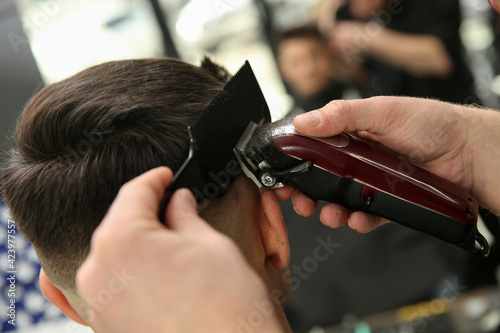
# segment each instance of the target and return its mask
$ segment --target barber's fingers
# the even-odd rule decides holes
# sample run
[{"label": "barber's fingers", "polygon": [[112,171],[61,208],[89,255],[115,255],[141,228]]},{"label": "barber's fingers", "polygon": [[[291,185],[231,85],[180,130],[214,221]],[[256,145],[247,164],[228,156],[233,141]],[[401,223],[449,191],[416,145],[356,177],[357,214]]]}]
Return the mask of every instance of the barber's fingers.
[{"label": "barber's fingers", "polygon": [[[325,137],[336,135],[342,132],[363,132],[375,134],[384,132],[393,121],[401,119],[404,110],[401,110],[401,99],[390,97],[372,97],[374,98],[355,100],[336,100],[317,110],[296,116],[294,120],[294,124],[297,130],[302,133],[310,136]],[[396,114],[392,111],[396,110],[402,111]]]},{"label": "barber's fingers", "polygon": [[347,223],[350,228],[360,233],[367,233],[372,231],[382,225],[391,222],[380,217],[368,214],[358,211],[354,212],[338,204],[330,203],[323,207],[320,214],[320,219],[324,225],[334,228],[341,227]]},{"label": "barber's fingers", "polygon": [[289,186],[286,186],[282,187],[274,189],[273,190],[277,199],[283,201],[287,200],[291,198],[293,193],[295,190],[293,187]]},{"label": "barber's fingers", "polygon": [[323,207],[320,214],[320,219],[324,225],[334,228],[339,228],[347,223],[350,228],[360,233],[367,233],[372,231],[382,225],[391,222],[380,217],[364,213],[359,211],[353,212],[342,206],[331,202]]},{"label": "barber's fingers", "polygon": [[371,215],[361,212],[357,211],[357,212],[352,213],[349,217],[348,223],[350,227],[360,233],[366,233],[370,232],[384,224],[390,223],[390,221],[377,216]]},{"label": "barber's fingers", "polygon": [[323,224],[332,228],[338,228],[346,224],[349,218],[351,211],[344,207],[338,204],[334,203],[330,203],[322,207],[320,214],[320,219]]},{"label": "barber's fingers", "polygon": [[198,206],[196,200],[193,195],[192,192],[184,188],[176,191],[171,196],[166,212],[166,225],[171,229],[183,233],[193,235],[197,235],[209,233],[214,233],[214,229],[204,220],[198,215]]},{"label": "barber's fingers", "polygon": [[87,258],[78,271],[76,278],[77,285],[80,295],[96,295],[96,288],[103,279],[109,278],[109,271],[101,268],[106,267],[111,268],[125,258],[131,259],[131,251],[136,253],[136,244],[140,244],[143,235],[155,228],[162,228],[158,218],[159,204],[163,197],[166,188],[170,185],[173,175],[171,170],[166,167],[160,167],[151,170],[137,177],[123,185],[105,217],[93,234],[91,242],[91,250]]},{"label": "barber's fingers", "polygon": [[[361,233],[366,233],[371,231],[384,224],[389,223],[389,221],[376,216],[371,215],[360,212],[353,212],[341,205],[334,203],[330,203],[322,207],[320,214],[320,219],[323,224],[332,228],[338,228],[348,223],[351,228]],[[291,198],[295,211],[300,215],[306,217],[312,215],[315,211],[317,209],[318,203],[305,195],[298,190],[288,186],[277,189],[275,189],[274,193],[279,200],[287,200]]]},{"label": "barber's fingers", "polygon": [[172,171],[166,167],[160,167],[151,170],[137,177],[123,185],[103,220],[93,233],[91,243],[91,253],[109,253],[115,251],[119,252],[123,244],[130,244],[131,240],[138,239],[142,233],[153,229],[164,228],[159,221],[158,216],[159,204],[163,197],[166,188],[170,185],[173,175]]},{"label": "barber's fingers", "polygon": [[118,220],[137,220],[146,218],[153,220],[158,214],[159,204],[163,197],[166,189],[170,185],[173,175],[172,171],[166,167],[158,167],[147,172],[137,177],[123,185],[108,212],[107,216],[112,216]]},{"label": "barber's fingers", "polygon": [[291,199],[295,210],[298,214],[302,216],[307,217],[313,214],[317,208],[318,202],[311,199],[304,194],[298,190],[290,186],[285,186],[285,187],[274,189],[274,194],[278,200],[284,201],[290,199]]},{"label": "barber's fingers", "polygon": [[102,232],[102,229],[110,230],[111,233],[120,230],[126,229],[132,231],[136,228],[150,228],[152,222],[155,226],[160,223],[157,217],[158,216],[159,204],[163,197],[166,189],[171,183],[173,175],[172,171],[166,167],[158,167],[147,172],[133,179],[122,186],[120,190],[102,222],[96,230],[97,233]]},{"label": "barber's fingers", "polygon": [[354,128],[364,130],[367,126],[363,123],[365,118],[361,118],[355,114],[358,109],[351,104],[351,101],[336,100],[331,102],[322,108],[296,116],[294,120],[294,124],[297,130],[302,133],[307,135],[319,137],[327,137],[335,135],[348,130],[348,128]]},{"label": "barber's fingers", "polygon": [[295,211],[302,216],[307,217],[311,215],[316,211],[318,204],[318,202],[311,199],[307,196],[301,192],[297,190],[295,190],[292,194],[292,200]]}]

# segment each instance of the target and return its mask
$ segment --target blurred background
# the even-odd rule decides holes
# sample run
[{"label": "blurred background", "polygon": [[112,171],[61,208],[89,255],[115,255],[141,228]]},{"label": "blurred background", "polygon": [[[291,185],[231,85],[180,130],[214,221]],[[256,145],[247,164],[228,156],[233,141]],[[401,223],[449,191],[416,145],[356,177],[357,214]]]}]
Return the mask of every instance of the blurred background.
[{"label": "blurred background", "polygon": [[[337,20],[354,20],[361,22],[373,22],[382,9],[370,11],[367,17],[354,17],[345,11],[345,1],[309,0],[0,0],[0,145],[6,147],[18,114],[30,96],[43,85],[65,78],[87,67],[110,60],[170,56],[197,65],[204,54],[208,55],[234,73],[247,59],[251,63],[271,110],[273,120],[312,109],[334,98],[366,97],[379,94],[397,94],[385,89],[384,82],[397,82],[394,68],[399,68],[368,52],[355,53],[361,66],[346,71],[360,76],[340,75],[345,72],[333,42],[341,37],[331,38]],[[464,276],[465,286],[456,296],[466,294],[466,289],[496,285],[496,256],[487,263],[470,263],[471,258],[445,257],[446,262],[464,266],[465,272],[448,271],[438,262],[412,263],[411,267],[401,266],[399,260],[387,262],[383,251],[375,258],[392,269],[366,283],[365,294],[357,290],[357,295],[332,293],[328,297],[334,302],[341,297],[362,302],[384,304],[371,306],[345,305],[319,316],[309,315],[307,310],[331,306],[321,302],[323,285],[335,283],[334,276],[344,275],[341,288],[349,289],[350,274],[372,274],[352,269],[362,254],[358,249],[374,250],[366,244],[377,244],[379,238],[390,239],[409,231],[396,230],[394,236],[383,230],[370,239],[340,233],[332,234],[346,250],[352,245],[349,255],[329,258],[327,262],[317,264],[330,269],[314,268],[314,278],[301,278],[301,284],[287,311],[295,332],[369,332],[379,320],[357,319],[413,303],[427,301],[440,290],[450,291],[449,284]],[[464,71],[470,74],[471,93],[456,96],[459,102],[467,104],[473,103],[493,108],[500,108],[499,20],[486,0],[456,0],[458,24],[451,29],[459,38],[453,53],[465,63]],[[84,328],[68,322],[37,292],[37,256],[19,234],[17,263],[19,271],[17,325],[12,327],[1,311],[0,331],[37,332],[87,332]],[[385,316],[384,322],[405,322],[406,326],[396,327],[390,332],[495,332],[500,321],[499,299],[493,291],[474,296],[470,314],[474,330],[465,324],[457,325],[451,318],[445,322],[432,319],[459,305],[458,301],[446,302],[446,309],[438,313],[427,310],[428,315],[398,317]],[[299,48],[297,58],[285,57],[283,33],[303,26],[318,28],[336,73],[328,76],[328,87],[311,92],[312,99],[286,73],[287,60],[292,69],[307,68],[298,81],[316,80],[313,65],[303,65],[309,60],[315,63],[321,56],[321,50],[312,50],[310,55],[300,54],[307,46]],[[317,237],[332,231],[322,229],[316,216],[311,218],[318,228],[303,230],[305,222],[293,216],[291,207],[283,204],[284,215],[288,215],[292,260],[292,265],[302,265],[316,244]],[[423,293],[423,287],[413,287],[420,279],[412,271],[434,271],[444,270],[434,276],[435,284],[421,297],[414,297],[414,293]],[[403,275],[403,286],[395,286],[383,295],[368,295],[385,279],[387,284],[391,284],[387,277],[397,278],[398,274]],[[0,199],[0,249],[4,254],[8,214]],[[6,278],[0,281],[1,298],[0,308],[4,309],[8,302]],[[486,279],[469,279],[475,266]],[[6,256],[2,255],[0,265],[2,275],[7,275]],[[407,324],[416,320],[424,320],[425,327]],[[437,248],[429,251],[429,257],[444,252]],[[495,235],[482,226],[493,244]],[[417,21],[423,26],[430,24],[426,17]],[[431,330],[434,323],[453,326],[437,326],[440,330]],[[402,288],[412,295],[400,297]],[[412,17],[409,4],[405,15]],[[398,252],[389,246],[386,253]],[[391,19],[380,23],[389,27]],[[407,3],[396,1],[403,9]],[[399,13],[395,13],[393,22],[397,21]],[[325,2],[331,3],[325,12]],[[409,258],[401,256],[401,263]],[[371,0],[373,5],[381,0]],[[359,265],[367,265],[361,259]],[[363,276],[365,282],[371,276]]]}]

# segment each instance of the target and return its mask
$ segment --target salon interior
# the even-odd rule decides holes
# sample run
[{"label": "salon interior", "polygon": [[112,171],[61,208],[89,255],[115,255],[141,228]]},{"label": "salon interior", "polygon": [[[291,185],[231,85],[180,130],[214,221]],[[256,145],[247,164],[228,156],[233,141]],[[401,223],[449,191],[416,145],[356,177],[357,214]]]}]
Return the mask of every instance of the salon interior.
[{"label": "salon interior", "polygon": [[[418,7],[419,0],[152,0],[0,0],[0,143],[3,149],[9,145],[17,117],[30,97],[43,86],[66,78],[88,67],[111,60],[143,58],[174,57],[197,66],[205,54],[234,73],[248,60],[254,71],[269,107],[273,121],[321,107],[330,100],[362,98],[379,95],[401,95],[445,99],[449,96],[440,91],[449,86],[435,82],[460,71],[468,80],[455,80],[452,90],[469,92],[456,94],[448,101],[498,109],[500,102],[500,19],[487,0],[465,0],[427,1],[431,5]],[[457,247],[399,225],[387,226],[366,235],[357,234],[346,226],[335,230],[320,224],[318,212],[307,218],[296,215],[290,202],[283,202],[281,206],[289,237],[292,293],[285,311],[293,332],[330,333],[392,332],[397,333],[475,333],[500,332],[500,275],[499,254],[500,221],[497,216],[485,210],[479,213],[478,228],[491,246],[488,258],[479,258]],[[11,325],[3,310],[0,319],[0,331],[26,333],[91,332],[88,328],[72,322],[43,297],[38,285],[39,263],[29,243],[19,233],[16,245],[17,280],[16,325]],[[408,38],[423,33],[437,38],[451,65],[446,73],[407,71],[402,56],[394,63],[391,47],[382,54],[370,51],[370,40],[377,37],[383,29],[391,29]],[[8,306],[8,287],[7,236],[9,213],[0,199],[0,272],[1,310]],[[329,238],[339,246],[326,256],[317,257],[315,250]],[[326,76],[326,84],[312,91],[299,84],[321,79]],[[285,37],[288,31],[300,32],[309,31],[301,37]],[[346,22],[357,24],[356,32],[346,30]],[[434,62],[431,56],[424,63]],[[417,87],[413,94],[410,86]]]}]

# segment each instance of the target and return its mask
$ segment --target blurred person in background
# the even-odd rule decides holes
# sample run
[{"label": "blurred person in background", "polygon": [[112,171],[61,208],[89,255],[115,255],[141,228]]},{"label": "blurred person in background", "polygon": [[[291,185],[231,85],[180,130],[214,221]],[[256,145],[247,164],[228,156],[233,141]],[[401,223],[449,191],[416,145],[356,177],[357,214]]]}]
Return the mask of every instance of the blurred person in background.
[{"label": "blurred person in background", "polygon": [[473,78],[462,56],[463,49],[459,35],[460,9],[458,0],[443,0],[439,1],[427,0],[412,1],[404,0],[391,1],[387,0],[350,0],[346,2],[335,0],[324,0],[319,14],[318,25],[328,39],[338,64],[348,73],[360,82],[359,89],[363,97],[382,95],[396,95],[434,98],[451,102],[468,103],[480,103],[475,94],[473,87]]},{"label": "blurred person in background", "polygon": [[277,44],[278,54],[277,63],[283,79],[291,90],[294,100],[294,107],[288,116],[295,115],[307,111],[319,108],[325,105],[332,100],[342,98],[343,86],[335,81],[333,69],[333,55],[329,48],[326,40],[315,26],[300,26],[285,31],[280,34]]}]

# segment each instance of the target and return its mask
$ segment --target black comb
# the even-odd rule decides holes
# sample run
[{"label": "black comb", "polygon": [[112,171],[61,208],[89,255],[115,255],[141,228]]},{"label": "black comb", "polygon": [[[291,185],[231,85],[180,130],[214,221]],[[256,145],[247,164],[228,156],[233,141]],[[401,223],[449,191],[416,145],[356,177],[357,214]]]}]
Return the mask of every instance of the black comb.
[{"label": "black comb", "polygon": [[219,198],[226,194],[236,178],[241,172],[241,168],[233,153],[233,149],[251,121],[257,124],[267,123],[271,121],[270,112],[256,78],[248,61],[247,61],[227,83],[220,94],[215,97],[207,108],[199,114],[188,128],[190,148],[188,157],[175,174],[171,185],[167,190],[163,201],[160,207],[160,220],[163,221],[166,205],[171,193],[180,188],[187,188],[191,190],[199,203],[207,199]]}]

